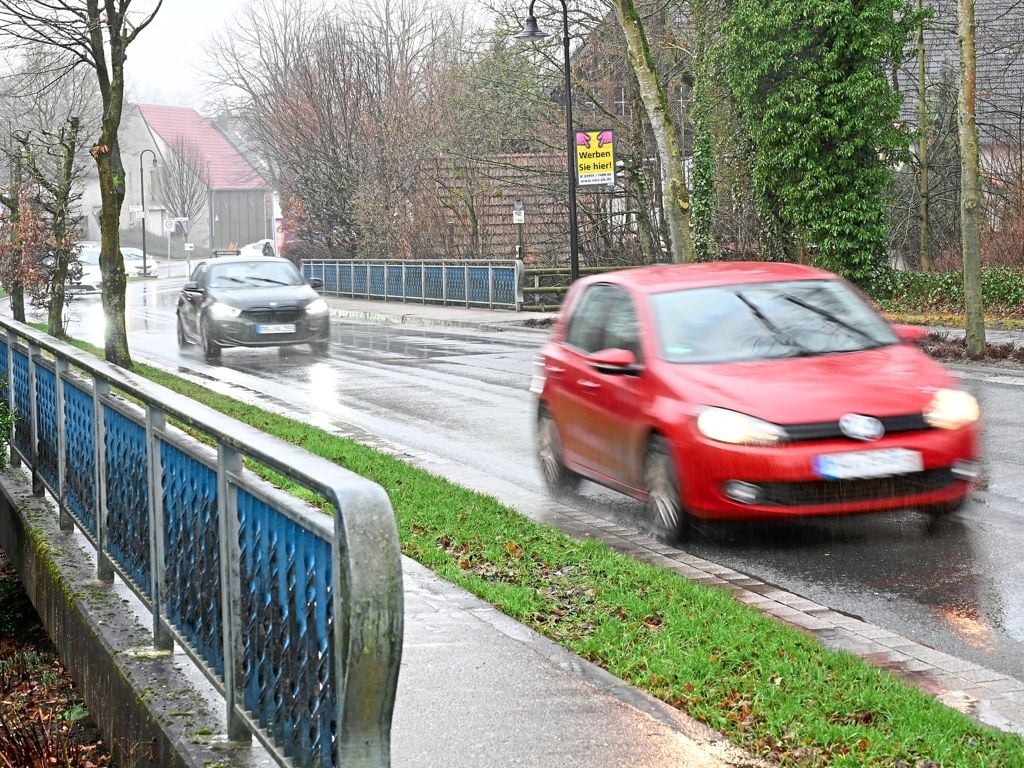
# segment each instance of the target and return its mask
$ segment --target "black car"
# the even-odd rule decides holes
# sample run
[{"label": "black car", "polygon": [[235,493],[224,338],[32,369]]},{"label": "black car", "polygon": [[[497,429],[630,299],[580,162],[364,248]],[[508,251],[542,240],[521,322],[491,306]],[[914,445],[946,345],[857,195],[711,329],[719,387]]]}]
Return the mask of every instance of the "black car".
[{"label": "black car", "polygon": [[314,289],[322,286],[322,281],[314,279],[308,285],[293,264],[277,257],[226,257],[198,264],[183,287],[177,306],[177,333],[179,346],[183,348],[193,343],[200,344],[207,359],[219,359],[222,348],[234,346],[282,346],[308,343],[318,354],[327,352],[329,334],[329,307]]}]

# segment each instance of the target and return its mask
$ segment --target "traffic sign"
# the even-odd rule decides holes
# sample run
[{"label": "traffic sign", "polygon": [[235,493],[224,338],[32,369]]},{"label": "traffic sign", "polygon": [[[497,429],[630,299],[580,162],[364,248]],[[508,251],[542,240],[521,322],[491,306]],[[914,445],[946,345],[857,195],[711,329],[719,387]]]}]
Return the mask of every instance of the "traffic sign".
[{"label": "traffic sign", "polygon": [[128,209],[130,213],[140,213],[144,211],[143,206],[139,205],[129,205]]},{"label": "traffic sign", "polygon": [[521,224],[525,223],[525,215],[524,204],[522,200],[518,199],[514,201],[513,212],[513,224]]},{"label": "traffic sign", "polygon": [[194,243],[185,243],[184,246],[184,250],[187,251],[194,251],[195,245],[194,247]]},{"label": "traffic sign", "polygon": [[176,225],[174,220],[168,219],[163,222],[163,228],[165,232],[169,234],[174,232]]}]

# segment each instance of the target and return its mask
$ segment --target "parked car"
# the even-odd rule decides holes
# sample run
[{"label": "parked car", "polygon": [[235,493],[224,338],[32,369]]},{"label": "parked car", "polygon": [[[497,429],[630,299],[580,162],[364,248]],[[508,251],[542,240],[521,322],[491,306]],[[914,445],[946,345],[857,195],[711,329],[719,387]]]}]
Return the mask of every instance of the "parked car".
[{"label": "parked car", "polygon": [[330,331],[328,305],[316,292],[323,282],[315,278],[308,285],[291,262],[275,257],[255,257],[235,256],[199,263],[182,289],[177,306],[177,331],[179,346],[183,348],[191,344],[200,344],[207,360],[219,359],[223,347],[240,346],[256,347],[293,345],[307,343],[318,353],[326,353]]},{"label": "parked car", "polygon": [[[152,255],[144,258],[142,249],[131,247],[122,247],[121,251],[126,271],[129,275],[151,277],[157,277],[157,272],[156,263]],[[145,269],[142,268],[145,261]]]},{"label": "parked car", "polygon": [[100,293],[102,285],[102,273],[99,265],[100,253],[100,245],[85,245],[76,242],[76,254],[74,263],[69,266],[69,278],[66,290],[67,295],[79,295]]},{"label": "parked car", "polygon": [[252,243],[243,245],[240,250],[240,255],[245,256],[278,256],[273,240],[269,239],[262,239]]},{"label": "parked car", "polygon": [[692,517],[714,520],[778,519],[917,508],[934,515],[950,514],[965,502],[976,474],[978,403],[958,387],[950,374],[912,343],[923,336],[922,328],[889,325],[852,286],[828,272],[797,265],[734,262],[690,265],[659,265],[585,277],[572,285],[530,387],[537,396],[537,451],[546,485],[556,493],[570,492],[583,477],[643,500],[651,523],[669,540],[686,536]]}]

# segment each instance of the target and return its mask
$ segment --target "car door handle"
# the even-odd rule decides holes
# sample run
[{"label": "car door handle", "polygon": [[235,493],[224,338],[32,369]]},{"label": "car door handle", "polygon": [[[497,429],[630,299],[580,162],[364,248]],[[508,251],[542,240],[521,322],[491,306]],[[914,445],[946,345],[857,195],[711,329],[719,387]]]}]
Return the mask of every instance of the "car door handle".
[{"label": "car door handle", "polygon": [[577,380],[577,384],[583,388],[588,390],[595,391],[601,388],[601,385],[598,383],[590,380],[582,379]]},{"label": "car door handle", "polygon": [[545,370],[547,375],[554,377],[559,376],[565,372],[565,368],[562,367],[549,365]]}]

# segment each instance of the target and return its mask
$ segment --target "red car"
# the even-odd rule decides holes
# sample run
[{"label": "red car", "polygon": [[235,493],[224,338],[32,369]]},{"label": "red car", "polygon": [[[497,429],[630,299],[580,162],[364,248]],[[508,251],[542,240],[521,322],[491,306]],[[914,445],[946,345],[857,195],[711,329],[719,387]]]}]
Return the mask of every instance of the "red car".
[{"label": "red car", "polygon": [[976,473],[978,404],[970,394],[959,389],[948,372],[914,345],[923,329],[889,325],[850,284],[827,272],[793,264],[733,262],[642,267],[587,277],[571,286],[549,342],[544,346],[531,389],[537,396],[537,447],[545,483],[556,493],[569,492],[583,477],[645,501],[649,517],[667,539],[684,537],[691,516],[712,520],[783,518],[868,512],[909,507],[940,515],[954,511],[965,501]]}]

